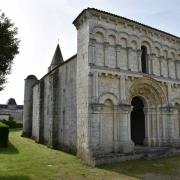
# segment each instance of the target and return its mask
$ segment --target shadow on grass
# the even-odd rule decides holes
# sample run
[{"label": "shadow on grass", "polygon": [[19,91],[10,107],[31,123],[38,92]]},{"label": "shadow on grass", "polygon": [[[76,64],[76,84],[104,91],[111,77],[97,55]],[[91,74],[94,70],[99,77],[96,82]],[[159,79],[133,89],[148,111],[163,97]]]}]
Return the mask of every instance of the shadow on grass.
[{"label": "shadow on grass", "polygon": [[18,176],[15,175],[13,176],[0,176],[0,180],[29,180],[31,179],[27,176],[25,176],[17,175]]},{"label": "shadow on grass", "polygon": [[[136,160],[132,160],[121,162],[117,162],[110,164],[106,164],[98,166],[98,168],[123,174],[133,177],[142,179],[146,180],[150,180],[154,179],[163,180],[167,179],[168,180],[176,180],[180,179],[179,176],[180,172],[179,170],[179,166],[178,166],[180,163],[179,164],[176,156],[174,159],[169,157],[170,158],[162,158],[151,160],[146,160],[142,159]],[[171,162],[176,160],[177,162],[178,163],[172,162],[174,163]]]},{"label": "shadow on grass", "polygon": [[0,148],[0,154],[11,154],[9,155],[13,154],[16,154],[20,152],[18,150],[10,141],[7,148]]},{"label": "shadow on grass", "polygon": [[129,172],[129,169],[125,167],[123,167],[120,165],[118,164],[120,163],[114,163],[110,164],[105,164],[97,166],[97,168],[104,170],[113,172],[121,174],[130,175],[128,172]]},{"label": "shadow on grass", "polygon": [[[157,161],[158,162],[150,160],[144,160],[140,159],[138,160],[131,160],[120,162],[116,162],[109,164],[107,164],[99,165],[98,168],[114,172],[122,174],[133,177],[142,179],[146,173],[147,174],[162,173],[164,168],[165,168],[164,165]],[[156,164],[156,166],[153,165]]]}]

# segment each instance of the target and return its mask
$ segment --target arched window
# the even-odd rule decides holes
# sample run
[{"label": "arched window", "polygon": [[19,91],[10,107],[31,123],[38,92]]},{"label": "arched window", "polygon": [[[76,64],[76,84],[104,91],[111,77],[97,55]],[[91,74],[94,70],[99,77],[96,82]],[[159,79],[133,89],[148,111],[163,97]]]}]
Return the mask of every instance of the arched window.
[{"label": "arched window", "polygon": [[141,56],[141,63],[142,71],[143,73],[147,73],[147,48],[145,46],[141,46],[142,53]]}]

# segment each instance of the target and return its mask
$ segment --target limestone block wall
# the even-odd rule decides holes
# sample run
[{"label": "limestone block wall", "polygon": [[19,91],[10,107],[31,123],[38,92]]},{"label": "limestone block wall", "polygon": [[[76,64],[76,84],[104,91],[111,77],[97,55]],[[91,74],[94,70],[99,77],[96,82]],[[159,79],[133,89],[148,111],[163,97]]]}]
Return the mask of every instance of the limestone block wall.
[{"label": "limestone block wall", "polygon": [[[158,101],[154,104],[149,105],[149,110],[146,117],[150,119],[146,121],[150,124],[146,124],[147,128],[146,134],[150,140],[149,145],[159,145],[179,139],[178,133],[179,121],[177,117],[179,117],[177,108],[179,105],[178,101],[179,97],[180,62],[180,42],[179,38],[170,35],[146,26],[143,26],[134,22],[123,19],[103,13],[91,10],[89,16],[86,17],[90,25],[89,53],[91,54],[89,61],[91,72],[89,79],[89,101],[92,105],[91,121],[92,129],[91,135],[92,139],[92,147],[97,147],[101,140],[101,126],[99,113],[104,106],[104,104],[98,104],[100,99],[103,94],[111,94],[117,99],[118,103],[124,102],[131,103],[127,99],[131,93],[129,90],[134,83],[136,79],[149,76],[155,80],[157,80],[159,85],[153,85],[161,89],[159,95],[164,94],[164,98]],[[147,50],[145,58],[147,71],[146,74],[142,73],[142,46],[146,46]],[[156,97],[150,97],[150,93],[146,92],[146,82],[142,87],[134,96],[143,93],[148,93],[145,95],[152,99]],[[176,108],[173,104],[174,109],[168,108],[172,103],[172,98],[176,99]],[[124,76],[124,80],[120,79]],[[118,86],[120,87],[118,91]]]},{"label": "limestone block wall", "polygon": [[[154,29],[129,20],[94,10],[89,10],[83,12],[75,21],[75,25],[78,30],[77,79],[77,136],[79,156],[85,160],[90,148],[92,155],[96,156],[98,153],[121,152],[131,152],[134,148],[134,144],[131,139],[131,130],[130,117],[132,109],[131,104],[132,98],[139,95],[143,100],[145,107],[145,145],[150,146],[156,146],[173,145],[175,140],[179,141],[178,130],[175,126],[178,124],[177,115],[178,113],[177,108],[170,108],[170,97],[180,97],[176,92],[173,96],[173,88],[168,84],[179,84],[180,72],[180,62],[180,42],[178,38]],[[146,73],[142,73],[142,59],[143,47],[146,47],[145,59],[146,61]]]},{"label": "limestone block wall", "polygon": [[90,146],[93,152],[93,155],[96,156],[101,153],[120,152],[128,152],[132,151],[133,147],[133,143],[131,142],[130,135],[130,115],[129,117],[130,110],[130,106],[125,104],[125,78],[123,74],[119,74],[110,70],[109,71],[105,70],[96,69],[92,68],[89,77],[89,98],[90,108],[89,112],[90,122]]},{"label": "limestone block wall", "polygon": [[90,158],[91,154],[89,146],[89,117],[88,113],[89,109],[88,94],[89,87],[88,89],[88,84],[89,64],[88,66],[89,59],[94,60],[92,59],[91,58],[91,54],[88,50],[90,45],[88,44],[89,40],[89,22],[86,21],[86,22],[79,26],[80,25],[77,26],[78,30],[77,39],[77,62],[76,89],[77,107],[76,105],[77,111],[77,150],[78,156],[87,161],[88,163],[91,159]]},{"label": "limestone block wall", "polygon": [[147,69],[148,74],[152,74],[157,76],[166,77],[174,79],[179,79],[180,65],[180,44],[179,39],[156,31],[136,24],[131,22],[128,22],[124,20],[96,13],[94,15],[92,12],[92,16],[89,20],[90,24],[90,38],[89,42],[91,50],[89,50],[93,56],[89,60],[89,62],[97,66],[103,66],[111,68],[119,68],[125,70],[136,72],[142,72],[141,62],[142,46],[145,46],[147,49],[146,62],[147,60]]},{"label": "limestone block wall", "polygon": [[44,143],[51,147],[57,147],[67,151],[71,151],[76,152],[77,141],[76,136],[77,136],[76,103],[76,57],[73,58],[75,59],[71,59],[67,64],[66,62],[62,65],[46,75],[33,87],[33,136],[35,140],[41,143]]},{"label": "limestone block wall", "polygon": [[58,115],[60,119],[58,127],[58,141],[66,148],[68,148],[74,151],[76,151],[77,141],[77,115],[76,110],[77,112],[76,105],[76,76],[77,60],[76,58],[63,65],[59,68],[58,76],[58,80],[59,88],[56,98],[58,99]]},{"label": "limestone block wall", "polygon": [[[179,83],[172,83],[172,81],[162,81],[162,79],[158,79],[156,80],[152,78],[149,79],[138,74],[122,74],[122,72],[108,70],[104,70],[96,68],[92,68],[89,77],[89,101],[91,109],[89,112],[90,120],[90,144],[95,156],[99,153],[118,152],[128,151],[131,146],[130,127],[130,121],[131,107],[122,104],[124,101],[131,106],[132,97],[138,96],[144,98],[144,109],[146,124],[145,130],[146,136],[145,142],[148,146],[179,145],[180,141],[180,109],[179,102],[180,99],[179,92],[180,94]],[[125,150],[123,149],[125,146],[124,142],[129,143],[129,147]],[[107,133],[111,138],[111,143],[106,144],[108,142]]]}]

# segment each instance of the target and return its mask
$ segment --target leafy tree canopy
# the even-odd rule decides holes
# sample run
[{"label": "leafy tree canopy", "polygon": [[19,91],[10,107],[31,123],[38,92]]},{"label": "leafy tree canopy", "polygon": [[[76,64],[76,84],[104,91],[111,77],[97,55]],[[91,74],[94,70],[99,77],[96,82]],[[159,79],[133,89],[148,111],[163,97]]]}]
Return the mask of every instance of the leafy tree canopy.
[{"label": "leafy tree canopy", "polygon": [[1,9],[0,11],[0,92],[3,88],[4,90],[4,85],[6,82],[6,74],[7,76],[10,72],[14,57],[15,57],[15,55],[19,53],[18,48],[19,50],[19,40],[17,37],[18,30],[14,25],[9,18],[5,16],[5,14],[1,12]]}]

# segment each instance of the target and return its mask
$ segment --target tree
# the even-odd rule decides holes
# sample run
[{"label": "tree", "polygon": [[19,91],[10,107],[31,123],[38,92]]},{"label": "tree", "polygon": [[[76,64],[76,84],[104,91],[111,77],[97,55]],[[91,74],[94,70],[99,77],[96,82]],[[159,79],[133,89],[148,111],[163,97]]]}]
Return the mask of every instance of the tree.
[{"label": "tree", "polygon": [[19,50],[19,44],[20,40],[16,37],[18,32],[18,30],[14,25],[9,18],[5,16],[5,14],[1,12],[1,9],[0,12],[0,91],[4,89],[4,85],[6,82],[6,75],[10,74],[13,61],[14,57],[19,53],[18,48]]}]

